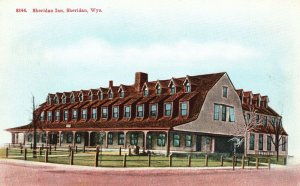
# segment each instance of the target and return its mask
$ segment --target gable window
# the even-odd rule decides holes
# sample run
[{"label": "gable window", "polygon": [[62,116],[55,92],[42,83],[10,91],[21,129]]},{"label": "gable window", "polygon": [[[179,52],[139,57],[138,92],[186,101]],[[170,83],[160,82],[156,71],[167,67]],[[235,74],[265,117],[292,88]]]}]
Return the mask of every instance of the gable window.
[{"label": "gable window", "polygon": [[267,150],[270,151],[271,151],[271,140],[272,140],[270,135],[268,135],[267,138]]},{"label": "gable window", "polygon": [[67,121],[68,119],[68,110],[65,110],[64,113],[64,121]]},{"label": "gable window", "polygon": [[222,96],[226,98],[227,98],[228,94],[228,87],[226,87],[224,86],[222,90]]},{"label": "gable window", "polygon": [[99,100],[103,100],[103,93],[101,92],[99,92]]},{"label": "gable window", "polygon": [[137,117],[143,117],[144,113],[144,109],[143,105],[138,105],[137,108]]},{"label": "gable window", "polygon": [[108,133],[108,144],[111,145],[113,144],[113,133]]},{"label": "gable window", "polygon": [[113,98],[113,94],[111,90],[109,90],[108,95],[111,100]]},{"label": "gable window", "polygon": [[219,111],[220,105],[216,104],[214,104],[214,120],[219,120]]},{"label": "gable window", "polygon": [[192,145],[192,136],[190,134],[186,134],[185,137],[185,146],[187,147],[191,147]]},{"label": "gable window", "polygon": [[124,145],[124,133],[118,133],[118,145]]},{"label": "gable window", "polygon": [[92,117],[93,119],[97,119],[97,109],[96,108],[92,108]]},{"label": "gable window", "polygon": [[81,141],[81,134],[80,133],[76,133],[75,140],[76,138],[76,143],[79,143],[80,145]]},{"label": "gable window", "polygon": [[161,88],[159,84],[158,84],[156,88],[156,94],[159,95],[161,94]]},{"label": "gable window", "polygon": [[62,98],[62,103],[65,104],[66,102],[66,97],[64,95]]},{"label": "gable window", "polygon": [[235,120],[235,116],[234,107],[229,107],[229,122],[234,122]]},{"label": "gable window", "polygon": [[249,150],[254,150],[255,136],[255,134],[251,133],[250,136],[250,143]]},{"label": "gable window", "polygon": [[47,98],[47,104],[51,104],[51,97],[49,95]]},{"label": "gable window", "polygon": [[59,104],[59,101],[57,96],[55,96],[54,101],[55,104]]},{"label": "gable window", "polygon": [[87,117],[87,109],[82,109],[82,119],[85,119],[86,121]]},{"label": "gable window", "polygon": [[131,133],[130,136],[130,144],[133,145],[138,145],[138,133]]},{"label": "gable window", "polygon": [[129,106],[125,106],[125,118],[130,118],[131,114],[131,107]]},{"label": "gable window", "polygon": [[170,86],[170,94],[175,94],[176,93],[176,89],[174,83],[172,82]]},{"label": "gable window", "polygon": [[259,134],[259,150],[263,150],[263,134]]},{"label": "gable window", "polygon": [[119,107],[113,107],[113,118],[118,118],[119,116]]},{"label": "gable window", "polygon": [[73,110],[72,113],[72,119],[77,119],[77,110]]},{"label": "gable window", "polygon": [[47,121],[52,121],[52,111],[48,111],[47,114]]},{"label": "gable window", "polygon": [[226,121],[227,109],[225,105],[222,105],[222,121]]},{"label": "gable window", "polygon": [[82,102],[83,100],[83,96],[82,92],[79,96],[79,101]]},{"label": "gable window", "polygon": [[102,107],[102,118],[107,118],[108,116],[108,108],[106,107]]},{"label": "gable window", "polygon": [[256,122],[258,125],[260,118],[258,114],[256,114],[256,115]]},{"label": "gable window", "polygon": [[58,121],[59,121],[60,117],[60,111],[56,111],[55,116],[55,120]]},{"label": "gable window", "polygon": [[93,95],[90,91],[89,96],[89,100],[92,101],[93,99]]},{"label": "gable window", "polygon": [[157,116],[157,104],[153,104],[152,106],[151,104],[150,111],[150,116],[155,117]]},{"label": "gable window", "polygon": [[286,151],[286,138],[284,137],[282,137],[282,151]]},{"label": "gable window", "polygon": [[180,103],[180,115],[183,116],[187,116],[188,108],[188,103],[186,102],[182,102],[184,103]]},{"label": "gable window", "polygon": [[143,96],[145,96],[145,97],[149,95],[149,92],[147,87],[145,86],[143,90]]},{"label": "gable window", "polygon": [[122,89],[119,93],[120,98],[124,98],[124,91]]},{"label": "gable window", "polygon": [[179,147],[180,145],[180,135],[178,134],[173,134],[173,146],[175,147]]},{"label": "gable window", "polygon": [[44,112],[41,112],[40,117],[40,121],[44,121],[44,114],[45,116]]},{"label": "gable window", "polygon": [[75,99],[74,95],[72,95],[70,101],[72,103],[76,102],[75,101]]},{"label": "gable window", "polygon": [[172,108],[172,104],[170,103],[165,103],[165,116],[171,116]]},{"label": "gable window", "polygon": [[166,135],[164,133],[160,133],[157,138],[157,146],[161,147],[164,146],[165,146],[165,141]]},{"label": "gable window", "polygon": [[189,82],[186,82],[184,88],[185,88],[185,92],[188,92],[186,93],[191,92],[191,86]]}]

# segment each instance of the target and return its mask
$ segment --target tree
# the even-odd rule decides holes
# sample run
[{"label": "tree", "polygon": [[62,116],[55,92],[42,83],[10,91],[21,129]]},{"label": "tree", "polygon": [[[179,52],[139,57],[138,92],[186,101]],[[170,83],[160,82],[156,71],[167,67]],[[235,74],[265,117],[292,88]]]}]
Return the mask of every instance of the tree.
[{"label": "tree", "polygon": [[279,147],[286,144],[286,140],[283,140],[283,136],[287,134],[286,133],[283,127],[282,122],[282,118],[275,119],[275,117],[272,117],[269,121],[267,127],[266,125],[266,129],[268,133],[271,138],[272,145],[273,143],[275,148],[276,154],[276,159],[278,162],[279,158]]}]

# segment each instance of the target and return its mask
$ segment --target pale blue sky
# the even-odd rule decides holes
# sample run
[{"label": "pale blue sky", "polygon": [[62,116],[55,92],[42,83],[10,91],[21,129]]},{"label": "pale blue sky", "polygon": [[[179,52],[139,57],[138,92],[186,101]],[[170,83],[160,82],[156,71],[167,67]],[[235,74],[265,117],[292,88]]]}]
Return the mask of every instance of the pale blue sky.
[{"label": "pale blue sky", "polygon": [[[228,73],[236,88],[241,88],[269,96],[271,106],[283,116],[285,127],[290,135],[290,150],[292,154],[298,153],[296,137],[300,133],[300,128],[295,121],[297,116],[299,102],[295,96],[298,89],[296,82],[299,78],[296,71],[299,59],[299,24],[300,4],[295,1],[272,1],[254,1],[250,2],[230,1],[183,1],[154,1],[150,3],[146,1],[128,1],[92,2],[80,1],[70,3],[66,1],[46,1],[42,3],[35,1],[20,2],[14,1],[7,2],[1,1],[0,24],[0,52],[1,56],[0,81],[1,85],[0,126],[1,143],[8,142],[10,138],[9,134],[1,131],[5,128],[17,126],[28,123],[30,119],[31,95],[35,95],[37,102],[42,103],[50,91],[52,93],[66,91],[95,88],[108,85],[108,80],[113,79],[115,84],[131,84],[134,80],[134,72],[139,71],[148,72],[150,80],[178,77],[224,71]],[[66,8],[70,7],[79,8],[101,8],[103,13],[97,15],[92,13],[84,14],[77,13],[60,15],[56,14],[18,14],[14,11],[16,7],[25,7],[29,12],[31,8]]]}]

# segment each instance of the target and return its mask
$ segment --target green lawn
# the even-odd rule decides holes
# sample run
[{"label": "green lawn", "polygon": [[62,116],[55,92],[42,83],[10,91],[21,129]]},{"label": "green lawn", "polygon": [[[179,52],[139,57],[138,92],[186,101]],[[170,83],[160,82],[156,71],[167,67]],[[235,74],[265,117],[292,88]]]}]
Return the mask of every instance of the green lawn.
[{"label": "green lawn", "polygon": [[[122,151],[122,156],[118,156],[119,152],[100,152],[99,158],[98,162],[100,167],[123,167],[123,162],[124,156]],[[83,153],[82,151],[78,151],[78,153],[74,153],[74,165],[94,166],[95,162],[95,152],[89,151]],[[66,164],[70,164],[70,160],[69,153],[66,149],[57,149],[57,151],[52,150],[48,157],[48,163]],[[148,156],[127,156],[126,163],[126,167],[148,167]],[[151,155],[151,167],[169,167],[169,158],[162,155]],[[178,157],[174,156],[172,159],[172,167],[188,167],[188,160],[187,156],[183,157]],[[32,150],[28,148],[27,153],[27,161],[34,161],[45,162],[45,151],[42,152],[41,156],[38,150],[36,159],[32,157]],[[191,162],[191,167],[205,167],[205,160],[204,156],[196,157],[192,155]],[[9,159],[24,159],[24,149],[22,155],[20,149],[9,149]],[[213,157],[209,157],[208,164],[209,167],[220,167],[221,165],[220,158]],[[232,158],[228,157],[227,159],[225,156],[223,166],[232,167]],[[1,147],[0,152],[0,158],[5,158],[5,149]],[[251,157],[250,166],[255,166],[255,157]],[[259,162],[262,163],[267,163],[267,158],[261,158]],[[241,167],[241,159],[238,159],[237,167]],[[272,163],[276,162],[276,158],[272,157],[271,161]],[[283,158],[280,158],[279,164],[283,163]],[[245,160],[245,167],[247,164]]]}]

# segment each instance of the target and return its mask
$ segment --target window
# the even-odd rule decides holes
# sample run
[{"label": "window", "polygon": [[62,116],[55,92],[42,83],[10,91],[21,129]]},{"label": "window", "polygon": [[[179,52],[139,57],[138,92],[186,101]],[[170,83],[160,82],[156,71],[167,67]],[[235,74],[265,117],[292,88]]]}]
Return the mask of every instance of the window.
[{"label": "window", "polygon": [[206,136],[205,138],[205,142],[208,146],[211,142],[211,137]]},{"label": "window", "polygon": [[271,139],[272,141],[271,136],[267,136],[267,150],[270,151],[271,151]]},{"label": "window", "polygon": [[259,134],[259,150],[263,150],[263,134]]},{"label": "window", "polygon": [[171,116],[172,106],[172,104],[170,103],[166,103],[165,106],[165,116]]},{"label": "window", "polygon": [[166,135],[162,133],[161,132],[158,136],[157,141],[157,146],[161,147],[164,146],[165,146],[165,139]]},{"label": "window", "polygon": [[282,137],[282,151],[286,151],[286,138],[284,137]]},{"label": "window", "polygon": [[182,102],[184,103],[180,103],[180,115],[183,116],[187,116],[188,109],[188,105],[187,102]]},{"label": "window", "polygon": [[251,133],[250,136],[250,143],[249,150],[254,150],[255,136],[255,134]]},{"label": "window", "polygon": [[79,96],[79,101],[82,102],[83,100],[83,96],[82,92]]},{"label": "window", "polygon": [[227,113],[226,112],[227,110],[225,105],[222,105],[222,121],[226,121],[226,117]]},{"label": "window", "polygon": [[113,98],[113,94],[111,90],[109,90],[108,95],[111,100]]},{"label": "window", "polygon": [[146,86],[143,90],[143,96],[145,96],[145,97],[149,95],[149,92],[147,87]]},{"label": "window", "polygon": [[214,104],[214,120],[219,120],[219,109],[220,105],[216,104]]},{"label": "window", "polygon": [[158,84],[156,88],[156,94],[159,95],[161,94],[161,88],[159,84]]},{"label": "window", "polygon": [[228,94],[228,87],[223,87],[222,96],[226,98],[227,98]]},{"label": "window", "polygon": [[235,120],[235,116],[234,107],[229,107],[229,122],[234,122]]},{"label": "window", "polygon": [[59,104],[59,101],[57,96],[55,96],[54,101],[55,104]]},{"label": "window", "polygon": [[51,97],[49,95],[47,98],[47,104],[51,104]]},{"label": "window", "polygon": [[113,118],[118,118],[119,116],[119,107],[113,107]]},{"label": "window", "polygon": [[66,96],[63,96],[62,99],[62,103],[65,104],[66,102]]},{"label": "window", "polygon": [[48,111],[47,114],[47,121],[52,121],[52,111]]},{"label": "window", "polygon": [[256,114],[256,115],[256,122],[258,125],[260,118],[258,114]]},{"label": "window", "polygon": [[77,143],[79,143],[80,145],[81,141],[81,134],[80,133],[76,133],[76,138],[75,136],[76,142]]},{"label": "window", "polygon": [[89,100],[92,101],[93,99],[93,95],[90,91],[89,96]]},{"label": "window", "polygon": [[271,124],[273,125],[277,124],[276,123],[275,117],[272,117],[271,120]]},{"label": "window", "polygon": [[186,134],[185,137],[185,146],[187,147],[191,147],[192,145],[192,136],[190,134]]},{"label": "window", "polygon": [[44,121],[44,112],[41,112],[40,117],[40,121]]},{"label": "window", "polygon": [[40,135],[38,134],[36,134],[36,143],[39,143],[40,139]]},{"label": "window", "polygon": [[120,98],[124,98],[124,91],[123,90],[119,92],[119,94]]},{"label": "window", "polygon": [[107,118],[108,116],[108,111],[107,107],[102,107],[102,118]]},{"label": "window", "polygon": [[102,133],[97,133],[97,144],[103,145],[104,137],[105,135]]},{"label": "window", "polygon": [[55,120],[58,121],[60,120],[60,111],[56,111],[55,116]]},{"label": "window", "polygon": [[73,110],[72,115],[72,119],[77,119],[77,110]]},{"label": "window", "polygon": [[263,119],[263,124],[266,125],[267,125],[267,116],[264,116]]},{"label": "window", "polygon": [[99,92],[99,100],[103,100],[103,93],[101,92]]},{"label": "window", "polygon": [[75,102],[74,94],[73,96],[72,94],[70,102],[73,103]]},{"label": "window", "polygon": [[73,134],[72,133],[68,133],[67,136],[67,143],[72,143],[73,141]]},{"label": "window", "polygon": [[150,112],[150,116],[155,117],[157,116],[157,104],[153,104],[152,106],[151,104]]},{"label": "window", "polygon": [[97,109],[96,108],[92,108],[92,118],[96,120],[97,118]]},{"label": "window", "polygon": [[137,108],[137,117],[143,117],[143,113],[144,113],[143,109],[143,105],[138,105]]},{"label": "window", "polygon": [[113,144],[113,133],[108,133],[108,144],[111,145]]},{"label": "window", "polygon": [[87,109],[82,109],[82,119],[85,119],[86,121],[87,117]]},{"label": "window", "polygon": [[131,114],[131,107],[129,106],[125,106],[125,118],[130,118]]},{"label": "window", "polygon": [[124,133],[118,133],[118,145],[124,145]]},{"label": "window", "polygon": [[185,92],[191,92],[191,86],[189,82],[185,83],[184,89],[185,87]]},{"label": "window", "polygon": [[32,142],[32,134],[29,134],[27,137],[28,142]]},{"label": "window", "polygon": [[47,136],[44,132],[42,135],[42,143],[46,143],[46,140]]},{"label": "window", "polygon": [[173,146],[175,147],[179,147],[180,145],[180,135],[178,134],[173,134]]},{"label": "window", "polygon": [[175,94],[176,93],[176,89],[174,83],[172,81],[170,88],[170,94]]},{"label": "window", "polygon": [[246,121],[249,122],[250,122],[250,117],[251,119],[250,113],[247,113],[245,117]]},{"label": "window", "polygon": [[66,109],[64,112],[64,121],[67,121],[68,119],[68,111]]},{"label": "window", "polygon": [[130,144],[133,145],[137,145],[138,143],[138,133],[131,133],[130,136]]}]

